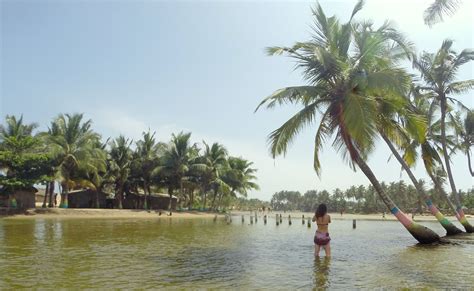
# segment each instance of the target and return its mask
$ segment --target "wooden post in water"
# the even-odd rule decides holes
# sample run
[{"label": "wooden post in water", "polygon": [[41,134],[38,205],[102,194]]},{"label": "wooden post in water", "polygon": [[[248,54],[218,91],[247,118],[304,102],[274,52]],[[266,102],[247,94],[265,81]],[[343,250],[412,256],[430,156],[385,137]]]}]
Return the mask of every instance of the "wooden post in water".
[{"label": "wooden post in water", "polygon": [[356,221],[357,220],[353,219],[353,229],[356,229]]},{"label": "wooden post in water", "polygon": [[255,212],[255,223],[257,223],[258,219],[256,210]]},{"label": "wooden post in water", "polygon": [[292,225],[291,216],[290,214],[289,217],[288,215],[289,225]]},{"label": "wooden post in water", "polygon": [[277,213],[276,215],[276,224],[278,227],[279,223],[279,218]]},{"label": "wooden post in water", "polygon": [[266,226],[267,222],[267,215],[264,215],[264,223]]},{"label": "wooden post in water", "polygon": [[242,215],[242,223],[244,223],[244,215]]},{"label": "wooden post in water", "polygon": [[305,223],[304,215],[302,215],[302,225],[306,224]]},{"label": "wooden post in water", "polygon": [[250,216],[250,224],[253,224],[253,216]]},{"label": "wooden post in water", "polygon": [[279,221],[281,225],[282,222],[282,214],[279,215]]},{"label": "wooden post in water", "polygon": [[311,223],[310,219],[307,219],[307,227],[310,228],[311,228]]}]

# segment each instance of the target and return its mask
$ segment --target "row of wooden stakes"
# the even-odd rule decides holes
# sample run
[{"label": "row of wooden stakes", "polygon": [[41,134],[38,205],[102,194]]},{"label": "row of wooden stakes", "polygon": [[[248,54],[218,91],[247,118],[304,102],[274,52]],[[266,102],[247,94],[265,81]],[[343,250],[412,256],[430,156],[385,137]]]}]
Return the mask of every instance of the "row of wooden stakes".
[{"label": "row of wooden stakes", "polygon": [[[282,214],[276,214],[276,224],[277,226],[283,223],[283,221]],[[258,217],[256,213],[254,216],[250,215],[250,224],[256,223],[258,222]],[[291,215],[288,215],[288,224],[291,225],[292,225],[292,220]],[[311,222],[310,218],[307,218],[307,227],[310,228],[311,226]],[[266,226],[267,222],[267,215],[264,215],[263,218],[264,223]],[[302,225],[306,224],[305,223],[305,217],[306,216],[302,215]],[[242,215],[242,223],[245,223],[245,217],[246,216]],[[231,217],[230,219],[229,217],[230,221],[226,219],[226,221],[231,222]]]},{"label": "row of wooden stakes", "polygon": [[[282,215],[280,214],[276,214],[276,225],[278,226],[283,223]],[[254,217],[255,219],[255,223],[259,222],[258,221],[258,217],[256,212],[254,216],[250,215],[250,224],[254,224]],[[232,221],[232,217],[230,214],[226,214],[225,219],[229,225]],[[311,221],[309,217],[307,219],[307,227],[311,229]],[[288,215],[288,225],[292,225],[291,215]],[[263,216],[264,223],[266,226],[267,222],[267,215]],[[302,225],[306,224],[305,223],[305,217],[306,216],[302,215]],[[353,229],[357,228],[356,227],[356,221],[354,218],[353,223]],[[242,223],[245,223],[245,218],[243,214],[242,217]],[[217,214],[214,219],[215,222],[217,219]]]}]

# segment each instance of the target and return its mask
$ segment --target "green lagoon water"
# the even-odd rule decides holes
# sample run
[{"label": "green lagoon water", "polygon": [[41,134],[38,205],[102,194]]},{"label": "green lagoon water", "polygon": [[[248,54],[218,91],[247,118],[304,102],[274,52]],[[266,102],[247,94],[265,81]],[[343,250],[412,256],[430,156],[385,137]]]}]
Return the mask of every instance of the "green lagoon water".
[{"label": "green lagoon water", "polygon": [[[162,218],[154,220],[142,219],[0,219],[0,289],[33,288],[115,288],[132,289],[163,288],[182,288],[299,289],[308,290],[327,287],[341,289],[374,288],[459,288],[474,289],[474,235],[464,235],[453,240],[456,244],[432,246],[417,246],[415,240],[395,221],[358,221],[356,230],[352,230],[352,221],[335,220],[330,226],[333,257],[329,259],[315,259],[312,239],[315,229],[303,226],[300,220],[293,219],[293,225],[289,226],[286,220],[278,228],[273,218],[265,226],[261,217],[257,224],[248,225],[248,218],[243,225],[239,217],[234,217],[232,223],[228,225],[223,220]],[[442,235],[442,229],[435,223],[423,223]]]}]

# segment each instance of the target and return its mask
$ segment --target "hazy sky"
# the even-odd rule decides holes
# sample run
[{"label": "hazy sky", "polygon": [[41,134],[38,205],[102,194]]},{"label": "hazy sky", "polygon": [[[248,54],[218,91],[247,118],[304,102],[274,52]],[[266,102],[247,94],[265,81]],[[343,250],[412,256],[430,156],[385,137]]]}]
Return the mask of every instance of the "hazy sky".
[{"label": "hazy sky", "polygon": [[[281,190],[344,189],[354,184],[369,184],[361,172],[353,172],[331,148],[331,140],[327,144],[321,158],[323,170],[320,180],[312,169],[314,125],[299,135],[285,158],[272,159],[268,153],[266,137],[298,110],[291,107],[254,113],[254,109],[262,99],[281,87],[304,84],[300,72],[294,71],[293,60],[282,56],[269,57],[263,52],[266,46],[289,45],[309,38],[312,2],[293,1],[18,1],[1,0],[1,54],[0,115],[3,121],[6,114],[23,114],[27,122],[39,122],[43,130],[57,113],[82,112],[94,121],[94,129],[106,137],[122,134],[137,139],[149,128],[156,130],[158,139],[168,141],[172,132],[191,131],[194,142],[219,142],[227,146],[232,155],[242,156],[254,162],[262,191],[251,193],[250,197],[269,199],[274,192]],[[473,2],[465,0],[456,15],[430,29],[422,23],[423,10],[433,1],[392,1],[370,0],[357,18],[369,18],[378,24],[389,18],[416,44],[418,50],[436,51],[444,38],[454,38],[456,51],[473,47]],[[384,144],[379,142],[378,150],[370,157],[369,163],[379,179],[387,182],[407,179],[394,159],[387,162],[390,155]],[[356,0],[341,1],[320,1],[328,16],[335,14],[343,20],[348,19]],[[469,176],[465,157],[460,155],[453,159],[454,175],[458,188],[471,188],[474,182]],[[465,66],[459,74],[460,79],[474,78],[472,63]],[[473,98],[467,95],[460,98],[469,107],[473,108]],[[419,178],[425,178],[421,165],[415,170]]]}]

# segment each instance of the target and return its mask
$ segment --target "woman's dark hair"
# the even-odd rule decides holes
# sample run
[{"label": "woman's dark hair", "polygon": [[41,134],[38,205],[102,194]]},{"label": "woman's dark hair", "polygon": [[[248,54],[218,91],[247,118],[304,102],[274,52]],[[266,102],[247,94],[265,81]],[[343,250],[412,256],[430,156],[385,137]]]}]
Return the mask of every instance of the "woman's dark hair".
[{"label": "woman's dark hair", "polygon": [[327,208],[325,204],[323,203],[319,205],[316,211],[316,216],[317,218],[322,217],[327,213]]}]

